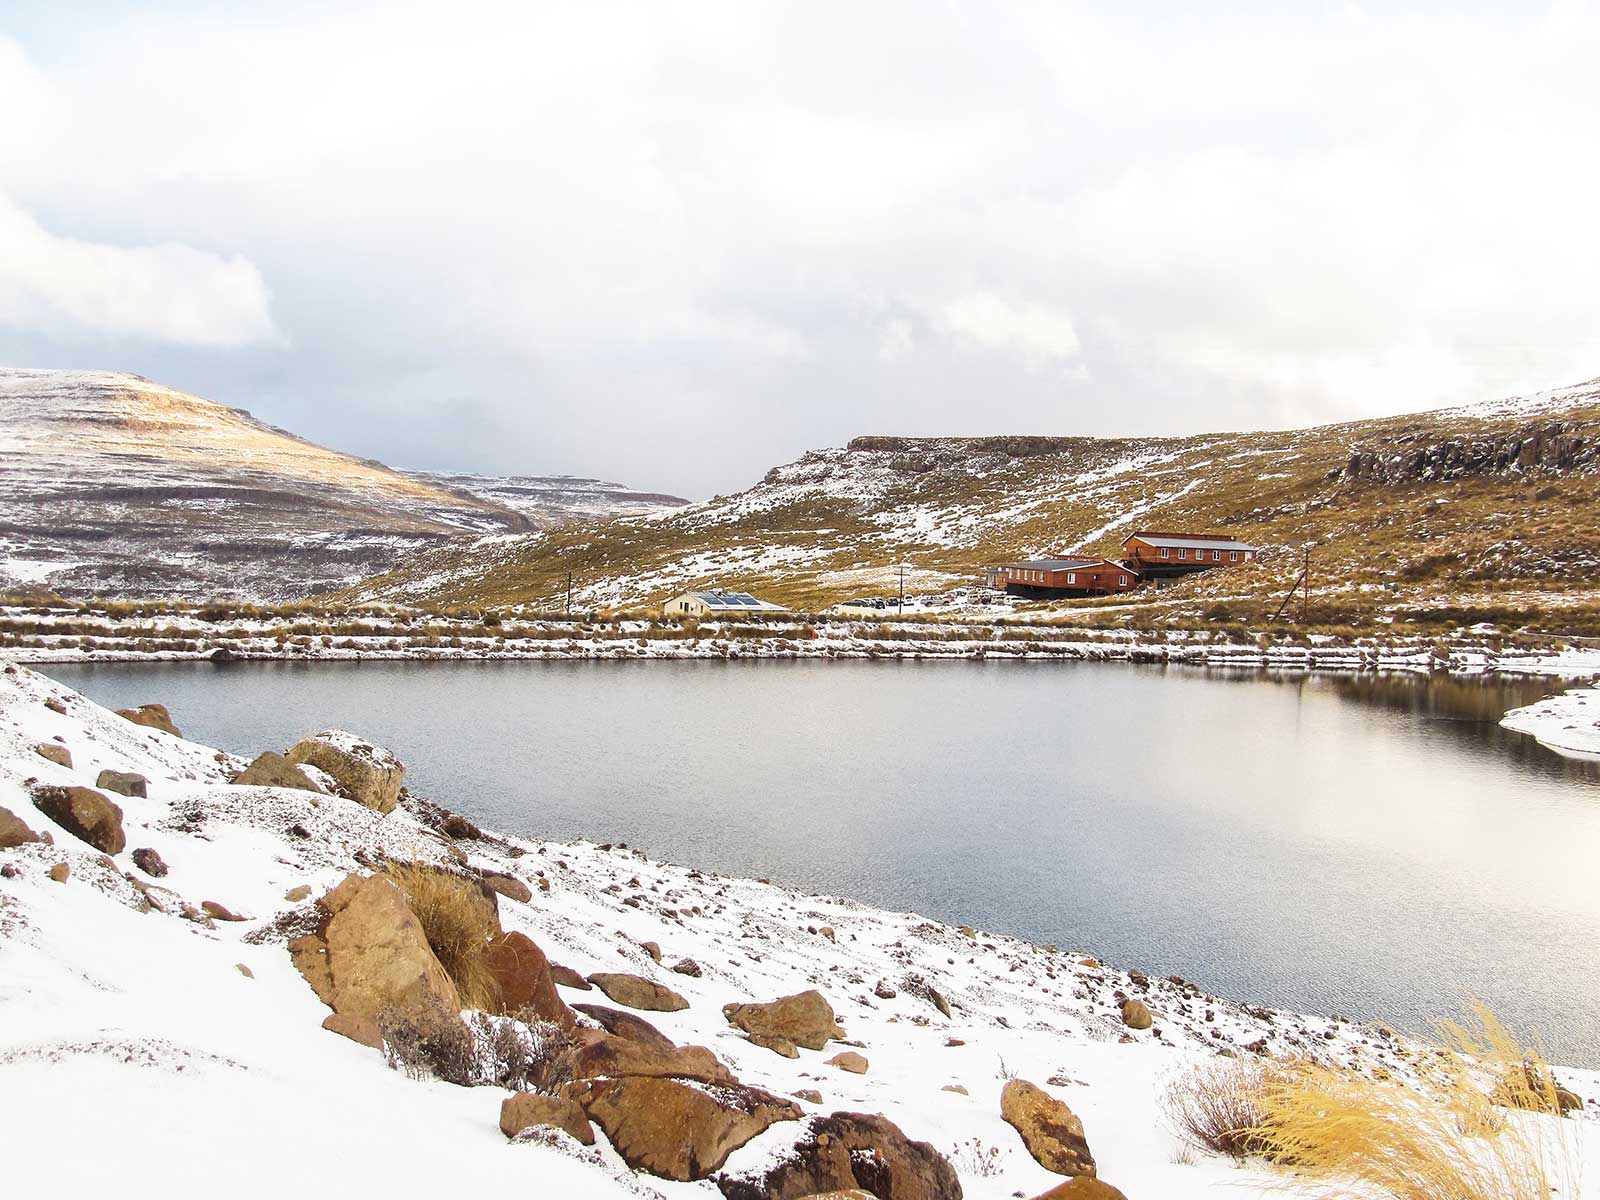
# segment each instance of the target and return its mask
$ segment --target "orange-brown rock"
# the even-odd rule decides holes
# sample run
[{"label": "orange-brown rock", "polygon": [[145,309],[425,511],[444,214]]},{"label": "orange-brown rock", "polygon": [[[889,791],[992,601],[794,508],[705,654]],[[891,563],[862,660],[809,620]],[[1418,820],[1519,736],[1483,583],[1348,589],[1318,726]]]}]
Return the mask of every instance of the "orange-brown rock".
[{"label": "orange-brown rock", "polygon": [[827,1061],[827,1065],[832,1065],[844,1071],[856,1074],[865,1074],[868,1070],[869,1064],[867,1059],[860,1054],[852,1051],[847,1051],[836,1055]]},{"label": "orange-brown rock", "polygon": [[752,1039],[784,1039],[798,1046],[814,1050],[821,1050],[829,1040],[844,1036],[830,1005],[819,991],[809,990],[765,1003],[726,1004],[722,1012],[729,1023],[751,1035]]},{"label": "orange-brown rock", "polygon": [[382,1049],[384,1042],[376,1020],[351,1014],[330,1013],[322,1023],[322,1028],[374,1049]]},{"label": "orange-brown rock", "polygon": [[84,787],[43,786],[33,790],[33,805],[55,823],[81,840],[107,854],[118,854],[125,848],[126,840],[122,825],[123,813],[121,808],[100,792]]},{"label": "orange-brown rock", "polygon": [[58,743],[40,743],[35,749],[38,755],[60,766],[70,769],[73,765],[72,755],[67,747]]},{"label": "orange-brown rock", "polygon": [[177,737],[182,737],[181,731],[174,724],[167,708],[162,704],[150,703],[131,709],[117,710],[117,715],[135,724],[162,731]]},{"label": "orange-brown rock", "polygon": [[324,897],[321,904],[331,915],[323,935],[331,983],[332,1007],[338,1012],[377,1019],[387,1009],[457,1013],[463,1008],[456,987],[430,949],[422,928],[398,886],[388,877],[351,875]]},{"label": "orange-brown rock", "polygon": [[356,801],[381,813],[389,813],[396,807],[404,778],[404,765],[390,752],[343,730],[326,730],[297,742],[285,756],[290,763],[312,765],[327,773]]},{"label": "orange-brown rock", "polygon": [[21,845],[41,841],[39,835],[9,809],[0,806],[0,849],[10,849]]},{"label": "orange-brown rock", "polygon": [[320,935],[308,934],[289,940],[288,947],[293,964],[320,999],[332,1008],[334,1000],[334,989],[332,975],[328,964],[326,943]]},{"label": "orange-brown rock", "polygon": [[703,1046],[648,1043],[593,1030],[579,1030],[580,1045],[574,1056],[572,1070],[573,1078],[588,1079],[634,1076],[653,1077],[679,1077],[711,1083],[733,1083],[733,1075],[711,1050]]},{"label": "orange-brown rock", "polygon": [[1082,1123],[1069,1107],[1032,1083],[1022,1080],[1010,1080],[1003,1088],[1001,1098],[1001,1117],[1016,1129],[1029,1152],[1042,1167],[1060,1175],[1095,1177],[1096,1165],[1087,1143]]},{"label": "orange-brown rock", "polygon": [[573,1014],[557,993],[547,959],[537,944],[520,932],[513,931],[494,938],[483,952],[483,962],[494,978],[501,997],[500,1012],[517,1013],[527,1008],[539,1019],[553,1022],[570,1029],[575,1023]]},{"label": "orange-brown rock", "polygon": [[894,1123],[881,1115],[840,1112],[808,1121],[804,1134],[777,1163],[718,1175],[715,1182],[727,1200],[795,1200],[832,1192],[865,1191],[882,1200],[961,1200],[961,1185],[951,1164],[929,1143],[910,1140]]},{"label": "orange-brown rock", "polygon": [[1097,1179],[1085,1176],[1080,1176],[1063,1183],[1034,1198],[1034,1200],[1128,1200],[1120,1190]]},{"label": "orange-brown rock", "polygon": [[622,973],[597,973],[587,976],[588,981],[603,992],[608,998],[627,1007],[649,1011],[678,1011],[689,1007],[688,1001],[670,988],[637,975]]},{"label": "orange-brown rock", "polygon": [[572,968],[551,961],[550,968],[554,982],[561,986],[584,991],[593,990],[593,985],[578,972]]},{"label": "orange-brown rock", "polygon": [[593,1129],[582,1107],[572,1100],[533,1093],[517,1093],[503,1101],[499,1121],[500,1129],[509,1138],[538,1127],[551,1127],[563,1130],[585,1145],[593,1145],[596,1139]]},{"label": "orange-brown rock", "polygon": [[1121,1004],[1121,1016],[1124,1024],[1133,1030],[1146,1030],[1152,1027],[1152,1015],[1144,1002],[1136,998],[1129,997]]},{"label": "orange-brown rock", "polygon": [[598,1123],[629,1166],[667,1179],[683,1181],[702,1179],[719,1169],[731,1153],[776,1122],[798,1119],[802,1112],[792,1101],[749,1086],[693,1083],[669,1078],[629,1077],[584,1081],[573,1086],[572,1098],[580,1104],[591,1121]]}]

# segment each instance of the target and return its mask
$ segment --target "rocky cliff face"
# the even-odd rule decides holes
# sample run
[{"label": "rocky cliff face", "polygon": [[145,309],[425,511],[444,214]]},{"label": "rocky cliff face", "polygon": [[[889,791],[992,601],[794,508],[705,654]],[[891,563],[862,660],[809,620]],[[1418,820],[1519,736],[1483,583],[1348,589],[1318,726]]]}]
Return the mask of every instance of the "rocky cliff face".
[{"label": "rocky cliff face", "polygon": [[1600,468],[1600,430],[1592,423],[1559,420],[1539,423],[1508,433],[1435,439],[1422,432],[1384,445],[1355,447],[1342,474],[1353,483],[1391,485],[1455,480],[1467,477],[1584,471]]}]

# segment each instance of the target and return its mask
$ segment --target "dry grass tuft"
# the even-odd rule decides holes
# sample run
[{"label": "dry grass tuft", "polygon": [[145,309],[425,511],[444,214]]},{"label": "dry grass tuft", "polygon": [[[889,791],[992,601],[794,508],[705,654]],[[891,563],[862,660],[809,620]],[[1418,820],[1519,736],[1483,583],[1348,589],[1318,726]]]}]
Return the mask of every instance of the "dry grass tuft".
[{"label": "dry grass tuft", "polygon": [[1256,1157],[1294,1170],[1281,1186],[1321,1197],[1390,1197],[1394,1200],[1540,1200],[1573,1195],[1578,1176],[1577,1141],[1555,1115],[1563,1111],[1562,1093],[1542,1056],[1514,1039],[1484,1006],[1477,1005],[1471,1025],[1441,1022],[1445,1042],[1426,1055],[1421,1085],[1372,1078],[1332,1064],[1303,1059],[1277,1063],[1219,1062],[1173,1080],[1167,1095],[1167,1112],[1187,1140],[1236,1157]]},{"label": "dry grass tuft", "polygon": [[456,986],[464,1007],[490,1012],[497,1012],[503,1003],[500,989],[483,955],[489,941],[496,933],[490,904],[475,881],[423,862],[402,863],[390,862],[381,870],[400,887],[421,925],[431,949]]}]

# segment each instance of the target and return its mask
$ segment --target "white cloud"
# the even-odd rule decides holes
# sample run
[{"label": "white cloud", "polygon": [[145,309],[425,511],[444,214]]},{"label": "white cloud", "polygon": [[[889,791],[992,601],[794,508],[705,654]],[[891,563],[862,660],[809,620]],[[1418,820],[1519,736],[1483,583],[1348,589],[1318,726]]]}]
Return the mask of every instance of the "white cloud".
[{"label": "white cloud", "polygon": [[939,323],[944,330],[958,338],[983,347],[1015,353],[1037,365],[1070,361],[1079,355],[1080,345],[1070,316],[1040,305],[1011,303],[991,293],[977,293],[957,298],[942,306],[938,313]]},{"label": "white cloud", "polygon": [[137,337],[201,347],[235,347],[276,340],[267,291],[259,271],[241,256],[223,257],[174,242],[130,247],[63,237],[50,233],[16,204],[0,193],[0,325],[49,335]]}]

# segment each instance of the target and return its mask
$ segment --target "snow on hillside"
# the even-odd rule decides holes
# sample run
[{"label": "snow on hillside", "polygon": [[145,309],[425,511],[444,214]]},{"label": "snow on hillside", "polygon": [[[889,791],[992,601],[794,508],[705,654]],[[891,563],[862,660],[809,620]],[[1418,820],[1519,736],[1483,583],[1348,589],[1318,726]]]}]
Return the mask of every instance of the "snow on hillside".
[{"label": "snow on hillside", "polygon": [[[1032,1196],[1063,1180],[1040,1167],[998,1112],[1002,1082],[1018,1074],[1066,1101],[1081,1118],[1101,1176],[1134,1200],[1258,1196],[1278,1176],[1183,1148],[1161,1115],[1157,1096],[1173,1071],[1222,1053],[1319,1053],[1334,1061],[1408,1077],[1412,1049],[1386,1029],[1260,1009],[1016,939],[654,861],[627,846],[546,843],[466,830],[457,842],[421,822],[415,800],[385,816],[342,797],[225,782],[246,760],[126,721],[26,668],[0,669],[0,804],[55,841],[0,850],[0,1124],[8,1143],[7,1182],[30,1193],[212,1196],[221,1181],[269,1194],[502,1190],[511,1178],[536,1195],[709,1197],[715,1188],[633,1174],[602,1135],[593,1150],[556,1135],[546,1143],[510,1144],[496,1126],[503,1090],[415,1081],[385,1066],[382,1055],[320,1028],[327,1011],[292,965],[284,943],[313,909],[285,895],[304,886],[315,897],[382,856],[499,872],[527,884],[532,902],[501,899],[500,920],[576,972],[625,971],[667,984],[689,1001],[683,1011],[645,1014],[672,1041],[707,1046],[742,1080],[784,1097],[814,1088],[804,1113],[880,1112],[952,1159],[967,1197]],[[743,1039],[722,1016],[723,1003],[773,998],[811,988],[823,991],[868,1070],[858,1076],[826,1064],[838,1046],[788,1059]],[[104,768],[146,775],[149,797],[120,796],[127,846],[104,856],[49,820],[30,803],[29,784],[92,785]],[[804,1124],[777,1124],[728,1160],[736,1173],[780,1155]],[[1121,996],[1141,996],[1155,1016],[1152,1029],[1132,1031],[1118,1017]],[[132,861],[137,849],[155,849],[170,870],[156,880]],[[1594,1103],[1600,1076],[1562,1070],[1561,1079]],[[1560,1125],[1600,1151],[1600,1126],[1586,1118]],[[234,923],[182,912],[213,900],[244,919]],[[656,942],[665,964],[693,958],[700,975],[668,971],[644,950]],[[71,767],[41,757],[39,744],[66,748]],[[599,993],[562,988],[566,1002],[603,1000]],[[944,996],[949,1015],[933,1004],[919,978]]]},{"label": "snow on hillside", "polygon": [[644,516],[675,511],[690,503],[686,499],[662,493],[641,492],[621,484],[585,477],[563,476],[489,476],[465,473],[415,471],[407,473],[412,477],[443,488],[455,490],[520,513],[542,526],[580,519],[602,519],[614,516]]},{"label": "snow on hillside", "polygon": [[1569,757],[1600,761],[1600,686],[1570,690],[1507,713],[1500,723],[1506,728],[1534,737],[1540,744]]}]

